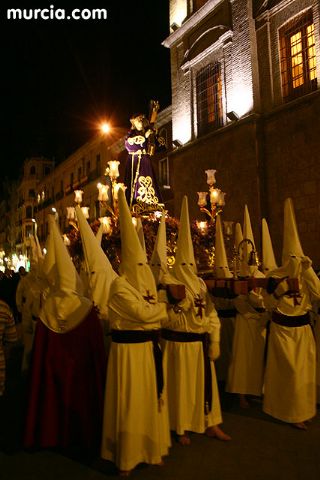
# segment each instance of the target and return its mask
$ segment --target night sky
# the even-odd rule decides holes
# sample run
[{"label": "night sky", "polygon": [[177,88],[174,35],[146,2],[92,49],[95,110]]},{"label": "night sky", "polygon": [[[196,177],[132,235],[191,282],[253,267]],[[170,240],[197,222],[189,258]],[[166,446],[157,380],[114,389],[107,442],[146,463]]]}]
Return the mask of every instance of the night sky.
[{"label": "night sky", "polygon": [[[94,135],[97,122],[106,117],[113,126],[129,128],[129,115],[140,110],[147,113],[149,100],[153,98],[158,99],[162,109],[170,104],[170,62],[169,51],[160,44],[168,35],[168,0],[137,0],[133,2],[117,0],[37,1],[6,0],[1,4],[2,64],[1,72],[2,140],[1,150],[3,157],[1,163],[3,177],[17,178],[24,159],[32,155],[43,155],[55,159],[57,163]],[[44,8],[50,5],[59,8],[107,8],[108,20],[68,21],[6,20],[6,8]]]}]

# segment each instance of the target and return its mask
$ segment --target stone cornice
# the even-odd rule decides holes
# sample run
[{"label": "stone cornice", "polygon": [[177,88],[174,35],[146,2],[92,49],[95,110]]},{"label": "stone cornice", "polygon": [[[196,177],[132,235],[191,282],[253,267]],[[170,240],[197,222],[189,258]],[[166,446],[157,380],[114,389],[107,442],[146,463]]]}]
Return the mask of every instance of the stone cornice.
[{"label": "stone cornice", "polygon": [[175,31],[168,36],[162,43],[162,45],[168,48],[172,48],[170,47],[177,42],[188,32],[197,25],[215,8],[226,0],[209,0],[197,11],[188,19]]}]

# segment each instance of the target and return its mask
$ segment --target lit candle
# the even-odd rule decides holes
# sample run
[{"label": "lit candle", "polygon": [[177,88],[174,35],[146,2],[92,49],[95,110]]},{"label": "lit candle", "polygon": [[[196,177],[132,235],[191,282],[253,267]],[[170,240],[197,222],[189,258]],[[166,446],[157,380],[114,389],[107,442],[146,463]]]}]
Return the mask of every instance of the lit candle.
[{"label": "lit candle", "polygon": [[75,218],[75,208],[73,207],[66,207],[67,211],[67,219],[70,220],[74,220]]},{"label": "lit candle", "polygon": [[137,225],[137,218],[136,217],[132,217],[132,222],[136,229]]},{"label": "lit candle", "polygon": [[89,207],[85,206],[83,207],[81,207],[81,209],[85,218],[88,219],[89,217]]},{"label": "lit candle", "polygon": [[201,207],[205,207],[207,204],[207,196],[208,192],[197,192],[199,198],[198,199],[198,205]]},{"label": "lit candle", "polygon": [[234,222],[232,221],[223,221],[225,233],[228,237],[232,236],[233,232],[233,226]]},{"label": "lit candle", "polygon": [[213,187],[211,187],[210,190],[210,201],[211,205],[216,205],[219,199],[220,190]]},{"label": "lit candle", "polygon": [[70,240],[67,235],[68,234],[63,234],[63,236],[64,244],[67,246],[71,245],[70,244]]},{"label": "lit candle", "polygon": [[108,195],[109,185],[106,185],[99,183],[97,185],[98,191],[99,189],[98,200],[101,201],[108,201]]},{"label": "lit candle", "polygon": [[212,185],[216,183],[215,174],[217,170],[211,169],[207,170],[205,172],[207,175],[207,184],[211,186]]},{"label": "lit candle", "polygon": [[108,234],[110,234],[112,230],[111,223],[111,217],[106,217],[106,216],[104,217],[100,217],[99,220],[103,227],[103,233]]},{"label": "lit candle", "polygon": [[120,163],[121,162],[114,160],[110,160],[112,161],[108,161],[109,168],[109,172],[108,172],[111,179],[115,179],[119,177],[119,172],[118,167]]},{"label": "lit candle", "polygon": [[202,234],[208,233],[207,232],[208,226],[207,221],[197,221],[197,226],[201,233]]},{"label": "lit candle", "polygon": [[224,206],[225,204],[225,197],[226,193],[225,192],[221,192],[220,190],[219,194],[218,205],[220,206]]},{"label": "lit candle", "polygon": [[75,195],[75,199],[74,199],[76,203],[81,204],[82,200],[83,191],[81,190],[75,190],[74,193]]},{"label": "lit candle", "polygon": [[123,184],[125,183],[117,183],[114,185],[113,192],[115,201],[116,200],[118,200],[118,194],[120,187],[125,193],[125,191],[127,187]]}]

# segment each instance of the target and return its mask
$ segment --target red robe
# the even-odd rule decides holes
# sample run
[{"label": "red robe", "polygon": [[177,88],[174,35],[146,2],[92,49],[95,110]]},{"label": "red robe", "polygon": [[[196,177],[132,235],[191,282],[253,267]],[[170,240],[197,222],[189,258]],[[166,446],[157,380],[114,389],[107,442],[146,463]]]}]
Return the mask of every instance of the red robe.
[{"label": "red robe", "polygon": [[102,420],[106,363],[106,356],[104,344],[102,327],[96,312],[93,308],[79,326],[66,333],[62,334],[51,331],[39,320],[36,328],[31,368],[29,389],[27,403],[27,413],[24,440],[24,446],[28,448],[41,447],[41,448],[58,447],[65,449],[75,449],[93,452],[99,449],[100,445]]}]

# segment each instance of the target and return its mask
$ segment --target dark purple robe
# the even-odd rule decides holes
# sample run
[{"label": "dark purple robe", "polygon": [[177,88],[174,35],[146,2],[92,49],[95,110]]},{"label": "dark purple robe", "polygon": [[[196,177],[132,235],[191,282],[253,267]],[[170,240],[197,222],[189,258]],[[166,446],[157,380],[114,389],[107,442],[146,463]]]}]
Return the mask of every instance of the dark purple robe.
[{"label": "dark purple robe", "polygon": [[129,133],[126,139],[125,146],[128,152],[128,157],[126,165],[125,176],[124,182],[127,187],[126,192],[127,201],[130,207],[135,204],[146,206],[156,206],[157,204],[162,202],[161,196],[152,167],[150,156],[147,152],[148,145],[148,141],[142,132],[132,129]]}]

